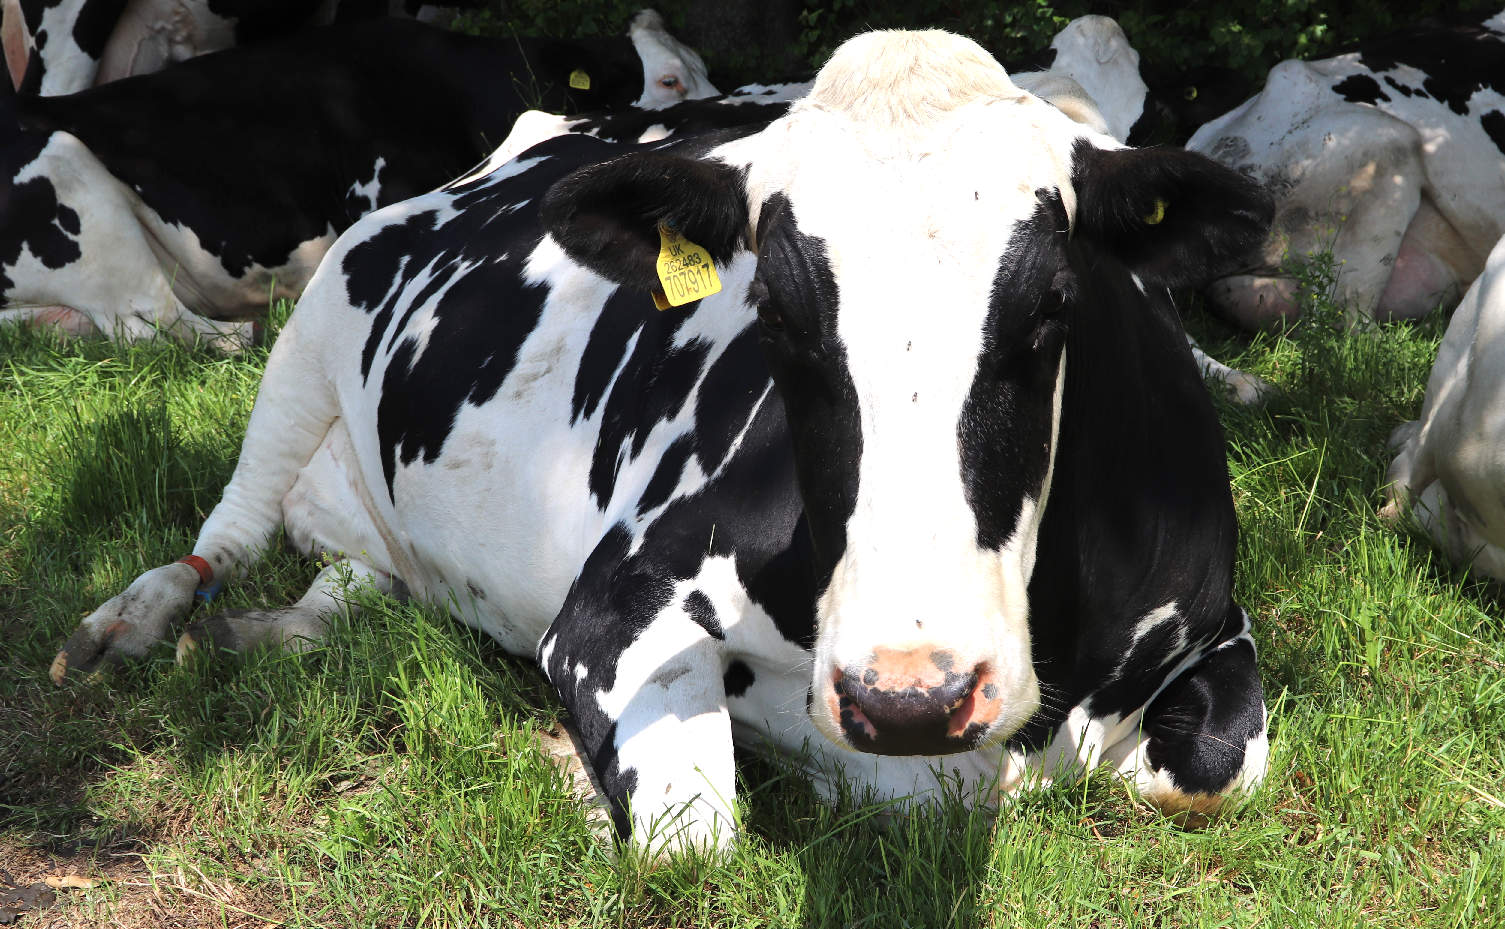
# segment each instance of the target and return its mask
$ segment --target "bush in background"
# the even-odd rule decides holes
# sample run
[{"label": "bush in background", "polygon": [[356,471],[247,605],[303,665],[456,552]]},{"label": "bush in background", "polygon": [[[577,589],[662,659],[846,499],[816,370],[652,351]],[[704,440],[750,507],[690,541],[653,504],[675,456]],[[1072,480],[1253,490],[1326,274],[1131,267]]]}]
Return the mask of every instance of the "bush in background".
[{"label": "bush in background", "polygon": [[1494,0],[1412,0],[1404,5],[1388,0],[1255,0],[1240,4],[1189,3],[1180,0],[760,0],[492,0],[484,10],[461,14],[460,27],[497,34],[572,36],[619,34],[645,1],[658,7],[679,36],[704,55],[714,81],[724,90],[750,81],[786,78],[814,70],[848,36],[869,28],[941,27],[972,36],[1002,59],[1022,58],[1047,46],[1056,32],[1071,19],[1091,12],[1116,17],[1145,61],[1165,70],[1212,64],[1233,68],[1258,81],[1280,59],[1322,57],[1360,40],[1385,33],[1427,17],[1496,7]]}]

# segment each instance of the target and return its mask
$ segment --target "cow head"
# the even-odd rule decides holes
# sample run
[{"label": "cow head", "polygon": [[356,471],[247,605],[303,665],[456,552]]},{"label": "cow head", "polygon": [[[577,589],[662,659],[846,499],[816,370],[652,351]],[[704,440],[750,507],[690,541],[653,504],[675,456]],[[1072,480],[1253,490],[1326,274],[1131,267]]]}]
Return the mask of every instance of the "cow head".
[{"label": "cow head", "polygon": [[636,105],[648,109],[660,109],[688,99],[700,99],[720,94],[708,78],[706,66],[697,52],[679,41],[667,31],[661,15],[655,11],[646,9],[639,12],[630,25],[628,34],[642,62],[644,90]]},{"label": "cow head", "polygon": [[1009,736],[1036,712],[1041,697],[1031,655],[1028,589],[1062,426],[1074,307],[1087,300],[1144,300],[1144,288],[1205,278],[1261,239],[1270,208],[1257,187],[1232,172],[1184,151],[1126,150],[1015,87],[991,57],[968,39],[936,31],[870,33],[847,42],[821,72],[809,97],[764,130],[694,156],[665,150],[641,151],[577,171],[553,187],[542,206],[545,223],[568,255],[629,288],[654,289],[660,223],[679,230],[723,266],[725,291],[707,300],[753,319],[786,415],[820,579],[811,715],[818,728],[840,745],[885,754],[941,754]]}]

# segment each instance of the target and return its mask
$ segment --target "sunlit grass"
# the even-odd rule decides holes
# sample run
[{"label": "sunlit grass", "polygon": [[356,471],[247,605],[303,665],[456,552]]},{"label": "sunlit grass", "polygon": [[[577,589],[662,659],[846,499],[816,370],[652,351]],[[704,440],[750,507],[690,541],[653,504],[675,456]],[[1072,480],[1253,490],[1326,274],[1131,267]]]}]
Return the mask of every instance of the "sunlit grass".
[{"label": "sunlit grass", "polygon": [[[728,860],[652,867],[594,838],[583,809],[534,743],[559,712],[539,674],[432,608],[358,593],[368,609],[307,655],[260,652],[239,661],[208,658],[175,668],[169,645],[107,683],[52,687],[44,671],[79,618],[146,569],[183,555],[235,463],[265,351],[232,360],[167,344],[59,343],[44,335],[0,328],[0,641],[0,848],[15,853],[128,856],[135,869],[52,912],[80,923],[143,925],[141,886],[209,923],[260,925],[248,913],[293,925],[556,926],[1491,926],[1505,923],[1505,641],[1497,592],[1440,563],[1422,541],[1397,534],[1376,520],[1389,429],[1416,413],[1442,320],[1353,335],[1337,310],[1319,298],[1308,321],[1288,334],[1238,339],[1193,316],[1204,347],[1277,383],[1283,393],[1260,411],[1222,406],[1235,497],[1242,525],[1237,597],[1252,612],[1272,719],[1272,760],[1267,786],[1231,816],[1189,832],[1151,812],[1108,776],[1031,795],[998,813],[954,807],[885,824],[875,809],[828,809],[781,763],[749,756],[742,762],[745,838]],[[291,602],[314,575],[312,567],[279,550],[221,601],[228,608]]]}]

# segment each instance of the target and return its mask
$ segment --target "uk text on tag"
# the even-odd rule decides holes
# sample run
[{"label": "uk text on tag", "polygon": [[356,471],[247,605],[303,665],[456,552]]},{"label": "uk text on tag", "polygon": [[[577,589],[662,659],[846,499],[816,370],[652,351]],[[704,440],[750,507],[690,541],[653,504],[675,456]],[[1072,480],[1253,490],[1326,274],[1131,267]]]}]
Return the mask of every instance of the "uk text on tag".
[{"label": "uk text on tag", "polygon": [[669,306],[680,306],[720,292],[722,286],[710,257],[705,249],[687,240],[676,231],[660,224],[661,250],[656,263],[658,278],[662,289],[663,301],[655,293],[655,303],[662,310]]},{"label": "uk text on tag", "polygon": [[589,90],[591,86],[591,81],[589,76],[583,69],[576,69],[569,74],[568,83],[570,88],[578,90]]}]

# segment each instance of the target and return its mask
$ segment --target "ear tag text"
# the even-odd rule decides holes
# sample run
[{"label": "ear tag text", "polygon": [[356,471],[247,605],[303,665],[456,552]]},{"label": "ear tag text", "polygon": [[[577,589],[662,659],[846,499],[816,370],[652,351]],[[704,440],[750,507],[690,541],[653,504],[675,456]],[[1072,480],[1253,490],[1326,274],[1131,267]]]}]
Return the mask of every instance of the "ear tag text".
[{"label": "ear tag text", "polygon": [[708,253],[705,249],[685,239],[679,232],[661,224],[658,228],[662,246],[655,266],[661,289],[653,294],[655,304],[660,310],[684,305],[720,292],[722,285]]},{"label": "ear tag text", "polygon": [[1157,198],[1154,202],[1153,209],[1151,213],[1143,217],[1144,222],[1148,225],[1156,225],[1163,221],[1166,212],[1167,204],[1164,199]]},{"label": "ear tag text", "polygon": [[573,89],[578,90],[589,90],[591,86],[591,81],[589,75],[582,69],[576,69],[570,73],[568,80],[568,86]]}]

